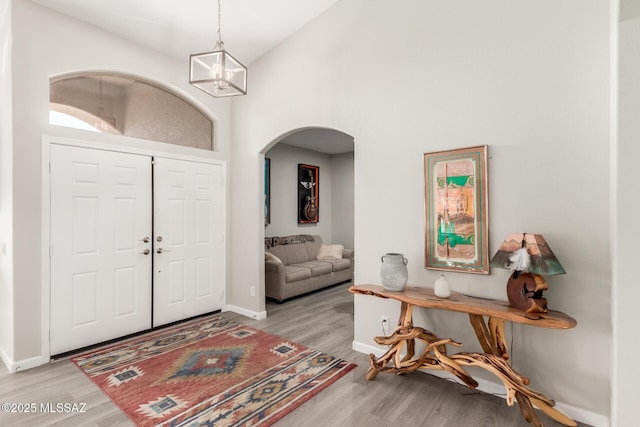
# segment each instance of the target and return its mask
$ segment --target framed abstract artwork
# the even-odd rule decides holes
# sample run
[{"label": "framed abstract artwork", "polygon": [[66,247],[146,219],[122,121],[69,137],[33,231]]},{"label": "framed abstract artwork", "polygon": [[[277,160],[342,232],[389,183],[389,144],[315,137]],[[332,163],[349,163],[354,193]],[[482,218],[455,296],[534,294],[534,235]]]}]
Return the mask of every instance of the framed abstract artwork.
[{"label": "framed abstract artwork", "polygon": [[298,224],[309,223],[319,223],[319,167],[305,164],[298,164]]},{"label": "framed abstract artwork", "polygon": [[425,265],[426,269],[449,270],[482,274],[489,274],[488,233],[487,155],[488,146],[479,146],[424,154],[425,202],[426,227],[425,234]]}]

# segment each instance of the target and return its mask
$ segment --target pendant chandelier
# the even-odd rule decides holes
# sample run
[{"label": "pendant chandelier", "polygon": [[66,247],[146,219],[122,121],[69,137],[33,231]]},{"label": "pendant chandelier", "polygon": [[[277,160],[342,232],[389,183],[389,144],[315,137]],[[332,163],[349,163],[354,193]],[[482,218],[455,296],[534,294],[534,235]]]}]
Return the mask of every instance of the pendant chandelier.
[{"label": "pendant chandelier", "polygon": [[224,48],[224,43],[221,37],[221,11],[220,0],[218,0],[218,39],[215,47],[213,51],[190,55],[190,78],[189,83],[194,86],[215,97],[225,97],[243,95],[247,94],[247,68],[227,52]]}]

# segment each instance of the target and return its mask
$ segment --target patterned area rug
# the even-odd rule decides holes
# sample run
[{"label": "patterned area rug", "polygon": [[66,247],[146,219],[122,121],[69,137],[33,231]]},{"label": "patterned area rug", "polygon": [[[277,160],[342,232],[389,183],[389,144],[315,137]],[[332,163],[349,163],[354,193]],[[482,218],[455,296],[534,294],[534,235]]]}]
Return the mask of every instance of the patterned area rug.
[{"label": "patterned area rug", "polygon": [[354,368],[354,364],[232,321],[218,315],[178,325],[119,343],[110,347],[72,358],[73,362],[117,404],[134,422],[141,426],[269,426],[314,396]]}]

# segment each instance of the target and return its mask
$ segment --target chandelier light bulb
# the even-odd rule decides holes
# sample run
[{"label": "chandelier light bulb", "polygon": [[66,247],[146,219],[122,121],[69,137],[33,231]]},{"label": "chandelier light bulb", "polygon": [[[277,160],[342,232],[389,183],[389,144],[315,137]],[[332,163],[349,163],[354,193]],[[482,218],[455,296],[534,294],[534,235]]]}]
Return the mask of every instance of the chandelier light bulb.
[{"label": "chandelier light bulb", "polygon": [[221,79],[222,77],[222,68],[220,64],[217,63],[213,65],[212,66],[210,70],[210,75],[212,79]]}]

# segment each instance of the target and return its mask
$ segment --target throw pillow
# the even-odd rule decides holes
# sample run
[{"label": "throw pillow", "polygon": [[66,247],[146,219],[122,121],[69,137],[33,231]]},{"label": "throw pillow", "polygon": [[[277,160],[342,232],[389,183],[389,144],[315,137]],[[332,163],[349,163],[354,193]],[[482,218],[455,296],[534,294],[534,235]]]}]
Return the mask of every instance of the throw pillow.
[{"label": "throw pillow", "polygon": [[274,261],[278,263],[282,263],[282,262],[278,257],[271,253],[267,251],[265,251],[265,261]]},{"label": "throw pillow", "polygon": [[342,259],[342,253],[344,246],[339,244],[327,245],[321,244],[317,257],[318,260]]}]

